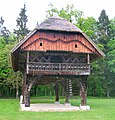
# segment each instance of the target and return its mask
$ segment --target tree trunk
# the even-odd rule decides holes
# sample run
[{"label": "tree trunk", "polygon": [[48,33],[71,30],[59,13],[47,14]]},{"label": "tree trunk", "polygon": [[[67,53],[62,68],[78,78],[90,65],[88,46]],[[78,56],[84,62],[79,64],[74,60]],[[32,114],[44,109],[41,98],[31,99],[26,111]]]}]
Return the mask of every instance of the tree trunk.
[{"label": "tree trunk", "polygon": [[110,91],[108,87],[107,89],[107,96],[109,99],[110,95]]}]

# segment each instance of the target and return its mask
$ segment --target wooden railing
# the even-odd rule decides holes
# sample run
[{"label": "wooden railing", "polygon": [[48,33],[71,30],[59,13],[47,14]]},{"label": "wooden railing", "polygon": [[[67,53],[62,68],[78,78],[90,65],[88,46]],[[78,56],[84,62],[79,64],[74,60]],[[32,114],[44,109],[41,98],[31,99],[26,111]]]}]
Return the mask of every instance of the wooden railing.
[{"label": "wooden railing", "polygon": [[28,62],[27,65],[27,74],[31,73],[34,72],[32,73],[36,73],[40,74],[38,73],[47,74],[52,74],[56,75],[54,74],[67,75],[65,74],[69,75],[67,74],[72,75],[70,74],[74,75],[78,75],[76,74],[81,75],[89,75],[90,73],[90,66],[89,64],[81,63],[46,63],[32,62]]}]

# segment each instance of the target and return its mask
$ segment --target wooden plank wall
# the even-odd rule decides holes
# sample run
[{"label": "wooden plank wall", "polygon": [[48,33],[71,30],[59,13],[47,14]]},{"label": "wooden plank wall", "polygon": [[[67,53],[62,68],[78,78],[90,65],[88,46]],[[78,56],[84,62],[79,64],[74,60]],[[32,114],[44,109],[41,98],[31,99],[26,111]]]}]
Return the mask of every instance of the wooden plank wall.
[{"label": "wooden plank wall", "polygon": [[[84,37],[80,34],[73,34],[61,32],[38,32],[36,33],[27,40],[21,47],[21,49],[25,50],[34,51],[45,51],[49,50],[54,51],[71,51],[79,53],[95,53],[97,52],[91,43]],[[40,42],[43,45],[41,46],[40,47]]]}]

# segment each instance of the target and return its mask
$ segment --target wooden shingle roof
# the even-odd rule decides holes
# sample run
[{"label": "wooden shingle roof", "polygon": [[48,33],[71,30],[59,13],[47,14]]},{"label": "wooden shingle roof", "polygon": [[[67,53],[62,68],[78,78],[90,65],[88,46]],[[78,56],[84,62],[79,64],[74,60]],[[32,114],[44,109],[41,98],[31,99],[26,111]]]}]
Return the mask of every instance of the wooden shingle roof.
[{"label": "wooden shingle roof", "polygon": [[73,32],[82,32],[82,30],[81,30],[77,27],[68,21],[62,18],[58,17],[52,17],[48,19],[43,22],[38,26],[37,27],[38,30],[53,30],[58,31]]}]

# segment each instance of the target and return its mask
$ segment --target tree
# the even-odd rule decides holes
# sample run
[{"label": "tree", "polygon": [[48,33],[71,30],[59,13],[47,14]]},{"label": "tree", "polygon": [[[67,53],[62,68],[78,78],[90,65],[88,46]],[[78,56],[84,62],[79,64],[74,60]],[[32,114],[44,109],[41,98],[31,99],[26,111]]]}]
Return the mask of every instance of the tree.
[{"label": "tree", "polygon": [[10,35],[10,31],[8,30],[7,29],[4,25],[4,21],[2,17],[0,19],[0,37],[4,37],[5,38],[5,42],[8,43],[8,38]]},{"label": "tree", "polygon": [[95,43],[96,41],[96,36],[97,24],[96,20],[92,17],[89,17],[85,18],[82,17],[78,18],[76,26],[78,27],[92,39],[94,40]]},{"label": "tree", "polygon": [[26,10],[27,12],[26,8],[25,3],[23,9],[22,7],[19,15],[19,16],[16,21],[17,23],[16,27],[17,25],[17,29],[14,29],[14,33],[15,33],[18,40],[22,38],[26,35],[28,35],[26,34],[30,32],[29,31],[27,27],[28,17],[27,19]]},{"label": "tree", "polygon": [[115,39],[115,16],[111,21],[110,19],[109,29],[110,33],[110,37],[111,39]]},{"label": "tree", "polygon": [[107,42],[108,44],[110,37],[109,39],[110,35],[110,29],[109,31],[110,25],[109,27],[110,23],[108,16],[106,14],[105,10],[102,10],[100,15],[98,19],[98,23],[97,21],[98,25],[98,39],[99,43],[101,43],[104,47],[103,51],[106,53],[108,52],[108,51]]},{"label": "tree", "polygon": [[12,71],[11,65],[10,58],[10,52],[13,47],[14,47],[16,39],[15,38],[13,35],[9,36],[8,40],[10,41],[6,44],[5,39],[4,37],[0,37],[0,87],[1,91],[0,92],[0,96],[4,96],[2,95],[8,96],[12,94],[10,94],[11,90],[10,88],[12,87],[8,84],[7,83],[9,82],[6,80],[14,74],[10,72]]},{"label": "tree", "polygon": [[20,71],[14,72],[12,70],[7,74],[9,74],[5,82],[6,82],[6,84],[10,86],[11,89],[16,89],[16,99],[20,98],[19,97],[19,87],[21,86],[22,80],[22,73]]},{"label": "tree", "polygon": [[45,11],[47,12],[47,15],[45,16],[50,17],[57,15],[75,24],[79,18],[81,18],[83,16],[83,12],[82,11],[78,11],[78,10],[74,8],[74,5],[67,5],[66,8],[61,8],[63,9],[59,10],[56,8],[51,4],[49,6],[49,10]]},{"label": "tree", "polygon": [[111,84],[110,71],[108,64],[108,60],[109,58],[108,54],[110,45],[109,47],[108,44],[111,40],[111,36],[110,25],[110,21],[107,15],[106,14],[105,10],[102,10],[97,23],[98,23],[98,29],[97,34],[98,32],[97,36],[98,34],[97,39],[98,37],[98,42],[102,47],[103,45],[102,49],[103,47],[102,51],[103,50],[105,54],[106,55],[104,59],[102,59],[102,61],[100,65],[101,66],[103,66],[102,72],[103,70],[104,76],[103,83],[105,87],[105,90],[108,98],[110,95],[110,90],[111,86],[110,88]]}]

